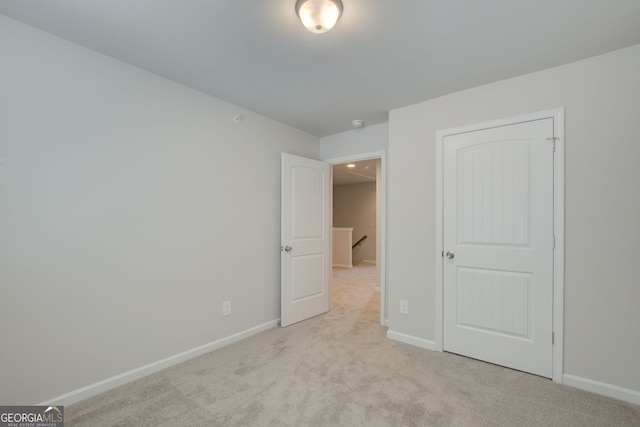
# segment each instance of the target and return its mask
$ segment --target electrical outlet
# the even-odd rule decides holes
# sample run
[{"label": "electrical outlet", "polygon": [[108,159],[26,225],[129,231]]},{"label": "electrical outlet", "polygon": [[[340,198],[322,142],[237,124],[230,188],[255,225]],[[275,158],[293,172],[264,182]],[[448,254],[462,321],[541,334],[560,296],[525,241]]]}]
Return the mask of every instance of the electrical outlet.
[{"label": "electrical outlet", "polygon": [[408,301],[406,300],[400,300],[400,313],[403,314],[407,315],[408,313]]},{"label": "electrical outlet", "polygon": [[222,314],[223,316],[227,316],[231,315],[231,301],[224,301],[222,307]]}]

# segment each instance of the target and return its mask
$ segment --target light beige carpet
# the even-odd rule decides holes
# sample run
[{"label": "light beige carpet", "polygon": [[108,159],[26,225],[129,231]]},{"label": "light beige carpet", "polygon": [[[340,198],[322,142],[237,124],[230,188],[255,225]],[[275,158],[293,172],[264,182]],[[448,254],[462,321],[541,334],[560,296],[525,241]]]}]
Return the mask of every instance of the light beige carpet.
[{"label": "light beige carpet", "polygon": [[333,308],[329,313],[286,328],[276,328],[66,408],[66,426],[590,426],[640,426],[640,407],[553,383],[549,380],[451,354],[433,352],[385,339],[386,330],[379,325],[379,294],[375,292],[375,267],[358,267],[351,270],[336,269],[334,273]]}]

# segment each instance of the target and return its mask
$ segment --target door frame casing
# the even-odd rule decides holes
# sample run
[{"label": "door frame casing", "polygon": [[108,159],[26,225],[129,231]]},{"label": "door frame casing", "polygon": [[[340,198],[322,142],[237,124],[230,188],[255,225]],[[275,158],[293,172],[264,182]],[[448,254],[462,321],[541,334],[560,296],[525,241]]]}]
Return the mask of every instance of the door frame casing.
[{"label": "door frame casing", "polygon": [[507,118],[436,131],[436,215],[435,306],[435,350],[444,352],[444,259],[442,255],[444,248],[444,163],[444,140],[447,136],[549,118],[553,118],[555,144],[553,174],[554,210],[553,214],[555,245],[553,260],[553,300],[552,307],[554,343],[552,347],[552,381],[559,383],[563,383],[564,305],[564,183],[565,176],[564,159],[565,138],[564,128],[564,107],[548,110]]},{"label": "door frame casing", "polygon": [[[378,279],[380,288],[380,324],[384,326],[388,326],[387,307],[386,297],[388,293],[386,283],[386,161],[385,156],[386,154],[384,150],[358,154],[334,158],[322,160],[328,163],[332,166],[339,164],[367,160],[380,159],[380,175],[378,184],[380,185],[380,195],[379,208],[377,213],[379,217],[380,229],[377,237],[378,241],[377,244],[379,248],[379,258],[377,262],[379,265],[379,275]],[[331,198],[333,201],[333,175],[331,175]]]}]

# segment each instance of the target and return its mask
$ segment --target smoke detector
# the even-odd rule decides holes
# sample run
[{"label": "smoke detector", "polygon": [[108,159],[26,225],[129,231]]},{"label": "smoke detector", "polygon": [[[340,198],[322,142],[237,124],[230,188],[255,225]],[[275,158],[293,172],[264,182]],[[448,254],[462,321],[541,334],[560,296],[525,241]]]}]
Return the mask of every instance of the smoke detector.
[{"label": "smoke detector", "polygon": [[364,123],[363,120],[357,119],[356,120],[352,120],[352,124],[354,128],[360,128],[362,127]]}]

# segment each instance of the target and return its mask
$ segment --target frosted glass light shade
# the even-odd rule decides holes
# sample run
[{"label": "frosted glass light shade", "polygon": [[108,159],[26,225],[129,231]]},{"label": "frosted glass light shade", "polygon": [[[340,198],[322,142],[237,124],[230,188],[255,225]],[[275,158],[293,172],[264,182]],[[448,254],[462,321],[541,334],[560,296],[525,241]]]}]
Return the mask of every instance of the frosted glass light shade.
[{"label": "frosted glass light shade", "polygon": [[341,15],[343,10],[343,6],[341,0],[297,0],[295,7],[296,12],[304,26],[310,31],[314,33],[323,33],[328,31],[334,26]]}]

